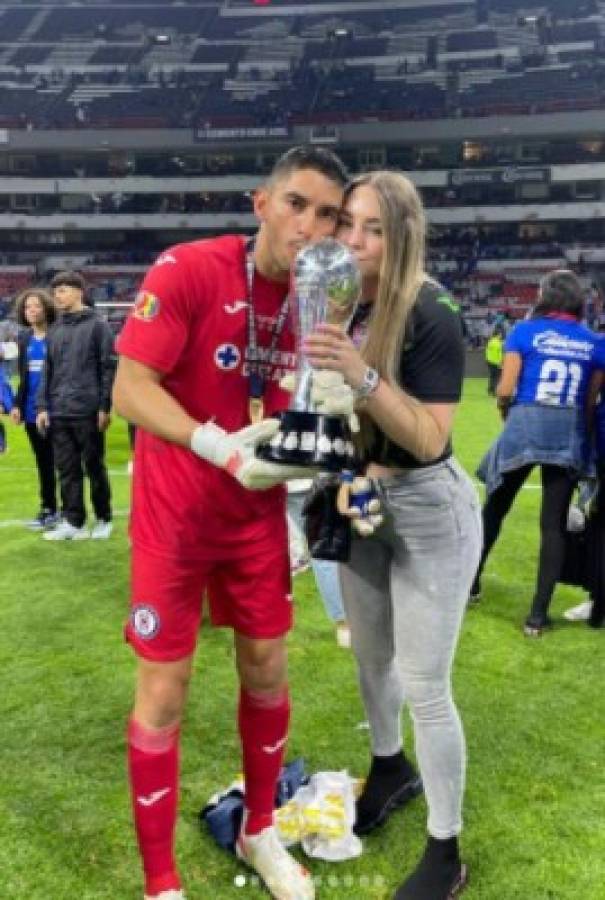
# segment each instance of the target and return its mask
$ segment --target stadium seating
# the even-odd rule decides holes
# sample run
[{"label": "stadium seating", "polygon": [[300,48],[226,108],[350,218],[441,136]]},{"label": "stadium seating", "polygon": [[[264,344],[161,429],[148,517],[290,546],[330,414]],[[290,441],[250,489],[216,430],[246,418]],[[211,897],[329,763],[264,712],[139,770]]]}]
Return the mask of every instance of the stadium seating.
[{"label": "stadium seating", "polygon": [[[532,26],[522,24],[529,11],[526,0],[491,0],[487,5],[466,0],[442,6],[372,10],[351,2],[309,5],[274,2],[262,8],[243,0],[204,3],[202,7],[122,1],[111,5],[49,5],[34,15],[33,9],[10,7],[0,13],[0,34],[5,43],[0,52],[0,127],[187,127],[196,123],[262,125],[283,123],[288,112],[292,122],[357,121],[383,114],[387,119],[439,118],[451,111],[461,116],[481,116],[504,112],[537,112],[601,107],[605,71],[599,64],[586,66],[601,34],[592,17],[600,11],[594,0],[571,3],[553,0],[542,4]],[[23,88],[23,105],[10,97],[16,82]],[[109,85],[106,91],[81,92],[90,81],[96,86]],[[161,71],[171,87],[158,90],[157,73]],[[39,76],[45,77],[47,93],[39,90]],[[459,79],[446,81],[447,73],[458,73]],[[189,76],[199,75],[194,90]],[[205,73],[216,73],[220,78],[206,79]]]},{"label": "stadium seating", "polygon": [[[556,0],[462,0],[394,9],[356,0],[275,0],[261,7],[250,0],[211,0],[159,4],[149,0],[113,0],[108,4],[46,0],[35,8],[27,4],[0,8],[0,129],[183,129],[315,126],[318,133],[341,124],[372,123],[598,109],[605,105],[605,65],[599,55],[605,27],[605,2]],[[518,227],[506,226],[479,234],[434,228],[430,247],[432,264],[471,297],[508,304],[518,310],[528,303],[536,283],[502,271],[524,259],[533,265],[565,260],[565,247],[576,238],[560,221],[555,232],[521,239]],[[113,193],[92,189],[66,201],[58,193],[18,207],[19,217],[55,213],[144,215],[249,212],[249,198],[243,191],[169,192]],[[32,155],[19,173],[31,177],[208,176],[232,173],[256,175],[266,167],[267,157],[252,153],[205,160],[203,152],[137,155],[128,166],[98,153],[76,160],[52,158],[52,174]],[[483,191],[471,180],[444,184],[434,177],[424,191],[425,203],[439,222],[447,221],[451,208],[480,205],[491,210],[511,203],[526,204],[539,197],[541,184],[529,185],[526,194],[504,180]],[[383,147],[386,163],[414,170],[531,164],[505,154],[507,142],[482,146],[480,154],[436,161],[431,148]],[[580,140],[541,146],[536,165],[603,162],[605,151]],[[547,185],[549,203],[575,202],[575,186],[554,180]],[[605,240],[597,223],[575,223],[581,242]],[[116,296],[132,296],[117,270],[107,276]],[[105,283],[93,278],[99,301],[103,302]],[[18,209],[6,199],[4,210]]]}]

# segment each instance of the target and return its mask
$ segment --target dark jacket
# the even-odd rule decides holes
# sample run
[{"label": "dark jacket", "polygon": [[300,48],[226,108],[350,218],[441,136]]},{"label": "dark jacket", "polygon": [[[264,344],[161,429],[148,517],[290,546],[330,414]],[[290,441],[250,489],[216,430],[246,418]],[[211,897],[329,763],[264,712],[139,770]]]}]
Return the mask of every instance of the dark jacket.
[{"label": "dark jacket", "polygon": [[111,393],[115,367],[115,357],[113,351],[113,336],[105,320],[90,308],[86,307],[76,313],[64,313],[49,330],[47,336],[47,356],[37,396],[37,411],[48,410],[53,418],[79,418],[91,416],[101,411],[109,412],[111,405]]}]

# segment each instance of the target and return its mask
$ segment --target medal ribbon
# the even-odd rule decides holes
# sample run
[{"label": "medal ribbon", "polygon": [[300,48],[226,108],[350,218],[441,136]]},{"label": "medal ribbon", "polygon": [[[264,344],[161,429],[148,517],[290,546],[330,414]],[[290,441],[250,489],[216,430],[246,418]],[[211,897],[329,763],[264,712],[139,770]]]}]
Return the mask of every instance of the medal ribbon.
[{"label": "medal ribbon", "polygon": [[[252,422],[259,422],[264,416],[264,406],[263,399],[265,388],[265,377],[261,374],[257,333],[257,326],[253,298],[253,288],[255,268],[254,253],[254,240],[250,239],[246,244],[246,255],[245,262],[247,293],[247,317],[249,380],[249,414]],[[289,309],[289,293],[282,303],[272,329],[269,350],[269,364],[284,328]]]}]

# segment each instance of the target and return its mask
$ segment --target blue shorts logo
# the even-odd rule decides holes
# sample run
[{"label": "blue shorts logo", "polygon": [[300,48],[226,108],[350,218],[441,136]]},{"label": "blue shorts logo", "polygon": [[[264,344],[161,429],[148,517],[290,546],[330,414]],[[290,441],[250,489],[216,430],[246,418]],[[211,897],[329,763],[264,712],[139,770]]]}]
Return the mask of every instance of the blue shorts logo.
[{"label": "blue shorts logo", "polygon": [[137,605],[131,612],[130,618],[132,627],[137,636],[143,640],[149,640],[155,637],[158,633],[160,629],[160,619],[159,615],[155,609],[148,605]]}]

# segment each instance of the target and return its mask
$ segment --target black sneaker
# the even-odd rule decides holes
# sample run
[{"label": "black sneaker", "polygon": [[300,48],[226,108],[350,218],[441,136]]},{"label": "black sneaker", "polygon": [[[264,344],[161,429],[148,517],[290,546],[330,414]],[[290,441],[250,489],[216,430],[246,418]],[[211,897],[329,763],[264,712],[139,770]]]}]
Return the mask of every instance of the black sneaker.
[{"label": "black sneaker", "polygon": [[457,838],[440,841],[430,837],[422,857],[416,868],[395,893],[393,900],[453,900],[460,895],[468,883],[468,867],[459,860]]},{"label": "black sneaker", "polygon": [[478,575],[474,580],[469,592],[468,603],[470,604],[474,604],[478,603],[481,598],[481,581]]},{"label": "black sneaker", "polygon": [[60,516],[57,512],[52,512],[49,510],[42,509],[35,518],[26,522],[25,524],[28,529],[34,531],[40,531],[52,528],[58,523]]},{"label": "black sneaker", "polygon": [[523,631],[525,636],[533,638],[541,637],[545,630],[552,628],[553,623],[551,618],[548,616],[539,617],[530,615],[526,620],[523,627]]},{"label": "black sneaker", "polygon": [[356,820],[353,828],[355,835],[362,836],[384,823],[392,811],[403,806],[423,791],[422,780],[418,774],[402,752],[390,757],[374,757],[370,771],[361,794],[356,803]]}]

